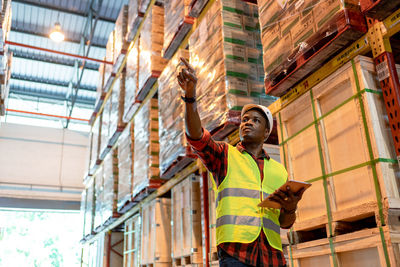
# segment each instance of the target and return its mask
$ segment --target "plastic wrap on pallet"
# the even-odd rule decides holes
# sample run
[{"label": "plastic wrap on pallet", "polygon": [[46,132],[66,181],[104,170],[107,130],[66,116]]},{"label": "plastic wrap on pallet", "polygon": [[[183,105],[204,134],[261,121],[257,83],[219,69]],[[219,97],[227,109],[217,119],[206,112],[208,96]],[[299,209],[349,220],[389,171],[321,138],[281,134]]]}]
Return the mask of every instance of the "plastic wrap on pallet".
[{"label": "plastic wrap on pallet", "polygon": [[[334,38],[341,29],[337,21],[346,19],[344,13],[348,9],[359,10],[358,0],[329,0],[325,1],[315,0],[272,1],[265,0],[258,1],[259,7],[261,30],[261,37],[262,41],[264,58],[264,68],[266,75],[266,85],[271,84],[283,73],[292,71],[295,67],[293,64],[301,57],[308,53],[312,53],[313,49],[319,49],[320,43],[324,39]],[[347,26],[347,22],[342,25]]]},{"label": "plastic wrap on pallet", "polygon": [[[106,47],[106,61],[115,63],[114,62],[114,58],[115,44],[115,32],[114,30],[110,33]],[[105,83],[106,84],[113,72],[113,65],[109,64],[108,63],[105,67],[105,73],[104,77]]]},{"label": "plastic wrap on pallet", "polygon": [[87,193],[87,189],[84,189],[82,192],[81,196],[80,209],[80,216],[82,224],[82,233],[84,238],[86,229],[85,224],[86,203]]},{"label": "plastic wrap on pallet", "polygon": [[[2,5],[1,12],[1,29],[0,29],[2,37],[1,35],[1,37],[3,42],[8,39],[8,35],[9,35],[11,29],[12,19],[12,15],[11,0],[4,0]],[[1,49],[3,49],[3,47],[0,48]]]},{"label": "plastic wrap on pallet", "polygon": [[122,133],[118,140],[118,167],[119,171],[118,192],[118,208],[121,208],[127,201],[131,200],[132,195],[133,177],[133,164],[134,160],[133,155],[134,144],[133,127],[130,122]]},{"label": "plastic wrap on pallet", "polygon": [[123,5],[120,12],[118,17],[115,23],[115,32],[114,39],[115,37],[114,54],[113,61],[116,62],[121,53],[125,55],[128,44],[125,39],[127,33],[128,17],[128,5]]},{"label": "plastic wrap on pallet", "polygon": [[87,198],[86,196],[85,213],[85,217],[84,236],[92,234],[94,221],[95,203],[95,192],[94,188],[95,184],[95,177],[89,181],[86,187],[86,192]]},{"label": "plastic wrap on pallet", "polygon": [[103,191],[102,210],[102,214],[103,224],[109,219],[117,216],[117,206],[118,184],[118,178],[119,174],[118,169],[118,153],[116,149],[113,149],[106,157],[104,161],[104,178]]},{"label": "plastic wrap on pallet", "polygon": [[[128,34],[139,26],[137,21],[139,13],[138,12],[138,8],[139,0],[131,0],[129,1],[128,10],[128,15],[127,28],[127,32]],[[130,41],[132,40],[127,40]]]},{"label": "plastic wrap on pallet", "polygon": [[177,157],[185,154],[185,148],[187,144],[185,135],[184,116],[184,108],[183,103],[180,97],[181,94],[179,85],[176,81],[176,77],[179,72],[178,66],[180,61],[180,56],[187,59],[189,58],[189,54],[188,50],[180,49],[170,61],[158,80],[159,108],[159,122],[160,162],[160,167],[161,173],[164,173]]},{"label": "plastic wrap on pallet", "polygon": [[85,172],[85,176],[90,173],[91,166],[92,162],[92,150],[93,138],[93,134],[92,129],[89,134],[88,140],[88,144],[86,152],[86,157]]},{"label": "plastic wrap on pallet", "polygon": [[172,0],[168,1],[165,1],[164,6],[165,13],[164,18],[164,52],[168,48],[178,30],[183,23],[186,15],[188,15],[190,0]]},{"label": "plastic wrap on pallet", "polygon": [[[105,71],[106,65],[105,63],[101,63],[98,70],[99,75],[98,79],[97,90],[96,99],[96,103],[98,102],[103,95],[104,94],[105,78]],[[106,60],[106,58],[103,58],[103,60]]]},{"label": "plastic wrap on pallet", "polygon": [[163,46],[164,24],[164,8],[154,5],[143,23],[143,27],[141,31],[139,49],[139,72],[138,79],[139,91],[144,87],[146,83],[151,77],[156,76],[158,77],[161,73],[166,64],[167,60],[161,57],[161,53]]},{"label": "plastic wrap on pallet", "polygon": [[198,110],[204,126],[209,130],[213,130],[228,120],[239,124],[240,118],[240,111],[243,106],[250,103],[259,103],[262,90],[262,82],[263,74],[258,70],[262,70],[261,52],[257,47],[259,40],[258,24],[253,22],[252,27],[246,27],[244,21],[255,21],[254,12],[250,15],[245,15],[244,10],[249,10],[248,4],[241,1],[217,0],[212,6],[189,39],[190,57],[190,62],[195,68],[198,78],[197,88]]},{"label": "plastic wrap on pallet", "polygon": [[101,137],[102,117],[100,114],[94,122],[93,126],[91,130],[92,137],[90,159],[90,163],[89,168],[93,168],[97,161],[99,157]]},{"label": "plastic wrap on pallet", "polygon": [[133,196],[137,195],[140,191],[149,186],[152,179],[159,179],[159,144],[158,127],[159,129],[158,120],[158,103],[157,99],[151,99],[146,103],[145,103],[136,115],[134,119],[134,137],[135,141],[134,152],[134,171],[133,192]]},{"label": "plastic wrap on pallet", "polygon": [[94,183],[95,204],[94,219],[93,230],[95,230],[102,226],[102,224],[104,220],[103,214],[104,206],[104,164],[98,168],[98,169],[95,176]]},{"label": "plastic wrap on pallet", "polygon": [[138,88],[138,50],[139,44],[138,40],[134,45],[132,49],[127,56],[126,69],[125,90],[124,111],[123,122],[129,122],[133,114],[137,109],[139,107],[139,103],[136,103],[136,96]]},{"label": "plastic wrap on pallet", "polygon": [[110,122],[111,108],[112,108],[111,104],[113,95],[111,94],[110,96],[105,103],[104,108],[101,115],[102,115],[101,124],[101,132],[100,151],[98,152],[102,153],[108,146],[109,140],[111,136],[110,127]]},{"label": "plastic wrap on pallet", "polygon": [[121,130],[118,128],[124,127],[123,116],[124,112],[125,90],[125,85],[126,73],[127,72],[123,71],[120,75],[116,80],[112,89],[111,105],[110,118],[110,128],[109,132],[112,136],[117,130]]}]

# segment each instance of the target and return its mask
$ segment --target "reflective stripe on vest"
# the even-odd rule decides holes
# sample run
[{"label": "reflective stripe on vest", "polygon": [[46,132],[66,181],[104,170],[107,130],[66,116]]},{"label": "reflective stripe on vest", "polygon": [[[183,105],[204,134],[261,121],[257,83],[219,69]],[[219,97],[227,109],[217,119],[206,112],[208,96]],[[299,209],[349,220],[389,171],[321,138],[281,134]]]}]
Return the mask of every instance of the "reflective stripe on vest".
[{"label": "reflective stripe on vest", "polygon": [[280,234],[280,226],[276,224],[271,220],[267,218],[263,217],[263,226],[271,230],[272,230],[277,233]]},{"label": "reflective stripe on vest", "polygon": [[257,227],[261,226],[261,221],[259,217],[247,216],[224,215],[219,218],[217,218],[216,225],[216,227],[217,227],[229,224],[236,225],[258,226]]},{"label": "reflective stripe on vest", "polygon": [[[219,192],[216,201],[216,207],[218,207],[218,205],[219,201],[223,199],[225,197],[243,197],[259,199],[260,197],[260,192],[259,190],[255,190],[240,188],[226,188]],[[265,194],[264,192],[264,196],[266,197]]]}]

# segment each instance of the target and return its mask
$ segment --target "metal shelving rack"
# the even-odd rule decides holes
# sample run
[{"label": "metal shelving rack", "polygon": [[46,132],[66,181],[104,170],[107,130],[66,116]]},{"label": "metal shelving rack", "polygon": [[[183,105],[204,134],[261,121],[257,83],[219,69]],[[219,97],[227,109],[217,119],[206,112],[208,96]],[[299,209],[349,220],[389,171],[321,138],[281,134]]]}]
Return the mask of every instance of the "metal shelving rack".
[{"label": "metal shelving rack", "polygon": [[[400,8],[384,20],[380,21],[368,18],[369,32],[329,61],[317,71],[307,77],[298,83],[287,93],[271,105],[269,107],[272,113],[276,114],[281,109],[290,103],[358,55],[365,55],[372,52],[376,66],[385,102],[396,150],[397,158],[400,165],[400,88],[399,81],[395,67],[394,59],[389,39],[394,35],[400,31]],[[174,176],[163,185],[100,232],[85,239],[81,240],[81,244],[90,243],[97,239],[100,234],[111,231],[118,227],[141,210],[142,205],[168,192],[174,186],[192,173],[199,172],[202,174],[206,171],[199,160],[194,162]],[[104,100],[96,107],[91,119],[91,124],[100,115],[104,107],[105,101],[109,98],[116,79],[121,73],[126,64],[127,56],[131,51],[140,33],[143,23],[152,7],[156,1],[152,0],[148,8],[132,42],[130,44],[127,52],[112,81],[107,89],[107,93]],[[216,0],[210,0],[196,20],[192,28],[186,36],[178,49],[186,47],[190,36],[194,31],[198,24],[215,1]],[[147,101],[154,96],[157,90],[157,81],[146,97],[140,105],[139,111]],[[236,131],[227,137],[227,141],[232,144],[238,143],[239,138],[238,131]],[[207,184],[207,175],[202,175],[203,184]],[[203,198],[203,205],[208,202],[207,192]],[[117,137],[111,145],[115,148]],[[91,174],[95,173],[97,168],[91,170]],[[85,179],[92,179],[89,173]],[[207,222],[204,229],[209,228]],[[204,235],[208,240],[208,233]],[[132,119],[138,112],[137,110]],[[205,256],[208,258],[208,252]]]}]

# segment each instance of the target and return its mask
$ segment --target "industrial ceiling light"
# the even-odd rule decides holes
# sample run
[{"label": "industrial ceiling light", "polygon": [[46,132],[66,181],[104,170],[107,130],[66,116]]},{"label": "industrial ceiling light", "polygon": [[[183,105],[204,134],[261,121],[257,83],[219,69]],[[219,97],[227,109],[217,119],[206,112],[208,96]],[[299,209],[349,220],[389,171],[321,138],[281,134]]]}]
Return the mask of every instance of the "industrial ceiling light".
[{"label": "industrial ceiling light", "polygon": [[58,43],[63,41],[65,37],[61,30],[61,26],[59,22],[56,22],[54,28],[50,34],[50,39],[51,39],[56,42],[58,42]]}]

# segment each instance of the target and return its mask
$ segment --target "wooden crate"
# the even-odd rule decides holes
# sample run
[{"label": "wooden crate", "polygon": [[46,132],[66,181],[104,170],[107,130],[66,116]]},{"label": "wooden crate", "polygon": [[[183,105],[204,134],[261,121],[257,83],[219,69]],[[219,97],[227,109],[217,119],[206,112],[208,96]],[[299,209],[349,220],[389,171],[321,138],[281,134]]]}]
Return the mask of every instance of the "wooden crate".
[{"label": "wooden crate", "polygon": [[141,235],[141,218],[139,214],[138,214],[125,222],[124,239],[124,267],[136,267],[140,265],[140,257]]},{"label": "wooden crate", "polygon": [[172,250],[173,266],[184,266],[196,264],[202,264],[203,257],[202,252],[202,238],[201,218],[200,185],[199,176],[191,175],[172,189],[172,219],[171,223],[172,227]]},{"label": "wooden crate", "polygon": [[[396,158],[389,127],[385,121],[386,111],[377,80],[373,60],[361,56],[354,59],[354,71],[351,61],[347,64],[316,86],[279,112],[277,119],[282,121],[278,128],[282,127],[284,140],[288,139],[281,147],[282,162],[286,162],[289,176],[295,180],[306,181],[323,176],[322,165],[326,174],[343,171],[327,178],[327,197],[332,213],[333,222],[353,222],[373,216],[377,217],[376,224],[380,224],[378,208],[378,201],[383,201],[384,219],[387,223],[389,218],[388,214],[399,212],[400,205],[399,190],[399,172],[398,165],[392,160]],[[324,188],[322,179],[316,179],[299,204],[294,230],[310,230],[318,228],[324,228],[328,222]],[[376,177],[382,197],[378,200],[376,194],[373,168],[366,163],[376,159],[384,159],[376,162]],[[356,78],[359,82],[365,115],[366,124],[364,129],[363,117],[358,97],[350,98],[357,93]],[[315,126],[311,124],[314,120],[312,108],[312,102],[315,106],[317,117],[325,116],[318,120],[318,136]],[[368,129],[372,150],[373,159],[370,158],[365,130]],[[345,99],[349,101],[338,107]],[[284,141],[279,133],[280,142]],[[317,143],[320,139],[320,149]],[[358,168],[346,170],[355,166]]]},{"label": "wooden crate", "polygon": [[158,198],[143,206],[141,213],[142,219],[141,255],[141,266],[171,266],[171,229],[170,225],[171,219],[171,200],[166,198]]},{"label": "wooden crate", "polygon": [[[381,238],[380,232],[377,227],[372,229],[367,229],[344,235],[333,238],[333,245],[335,253],[335,259],[340,267],[366,266],[364,267],[390,266],[386,264],[383,245]],[[329,266],[333,266],[334,259],[332,255],[328,239],[320,239],[322,240],[313,241],[292,246],[292,251],[294,267]],[[388,227],[384,227],[383,230],[389,258],[391,266],[399,266],[400,260],[400,232],[396,231],[390,231]]]}]

